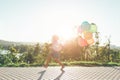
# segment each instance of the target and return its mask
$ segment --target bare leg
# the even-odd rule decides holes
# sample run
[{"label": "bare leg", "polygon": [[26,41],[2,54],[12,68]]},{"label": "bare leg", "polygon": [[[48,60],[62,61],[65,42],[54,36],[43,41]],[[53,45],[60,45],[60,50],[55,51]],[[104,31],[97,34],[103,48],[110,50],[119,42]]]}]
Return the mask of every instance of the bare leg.
[{"label": "bare leg", "polygon": [[51,60],[51,56],[49,54],[45,62],[44,67],[47,68],[48,66],[48,64]]},{"label": "bare leg", "polygon": [[60,61],[59,59],[54,59],[58,64],[59,62],[59,65],[63,66],[61,67],[61,71],[65,71],[63,70],[64,66]]}]

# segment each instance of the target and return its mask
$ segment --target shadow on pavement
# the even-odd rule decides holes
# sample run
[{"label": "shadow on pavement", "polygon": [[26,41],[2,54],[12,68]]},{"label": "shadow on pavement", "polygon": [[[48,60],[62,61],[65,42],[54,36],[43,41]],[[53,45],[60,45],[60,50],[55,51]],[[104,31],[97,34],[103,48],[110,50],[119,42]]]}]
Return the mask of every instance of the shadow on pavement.
[{"label": "shadow on pavement", "polygon": [[59,75],[53,80],[60,80],[61,76],[66,72],[64,71],[62,71],[60,75]]},{"label": "shadow on pavement", "polygon": [[120,68],[116,67],[111,67],[113,68],[120,71]]},{"label": "shadow on pavement", "polygon": [[37,79],[40,80],[41,80],[43,76],[46,71],[46,70],[42,71],[37,73],[40,74],[41,74],[39,78]]}]

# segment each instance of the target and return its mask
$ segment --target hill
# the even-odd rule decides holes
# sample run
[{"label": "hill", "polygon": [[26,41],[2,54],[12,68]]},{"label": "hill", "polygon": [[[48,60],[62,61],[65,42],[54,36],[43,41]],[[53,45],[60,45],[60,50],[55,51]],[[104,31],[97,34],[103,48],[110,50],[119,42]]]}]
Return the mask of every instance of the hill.
[{"label": "hill", "polygon": [[0,40],[0,45],[4,46],[15,45],[34,45],[36,43],[30,42],[18,42],[10,41]]}]

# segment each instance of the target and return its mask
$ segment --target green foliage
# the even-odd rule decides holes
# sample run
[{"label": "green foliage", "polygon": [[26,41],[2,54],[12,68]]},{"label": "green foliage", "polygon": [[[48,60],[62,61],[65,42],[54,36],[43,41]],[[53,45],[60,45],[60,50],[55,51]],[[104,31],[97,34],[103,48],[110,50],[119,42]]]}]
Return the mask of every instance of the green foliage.
[{"label": "green foliage", "polygon": [[20,62],[19,67],[29,67],[29,64],[25,63],[21,63]]},{"label": "green foliage", "polygon": [[8,67],[19,67],[19,65],[14,63],[9,63],[4,66]]},{"label": "green foliage", "polygon": [[10,46],[9,51],[12,53],[16,53],[17,51],[14,46]]},{"label": "green foliage", "polygon": [[24,61],[27,63],[33,63],[34,62],[34,58],[32,53],[25,53]]},{"label": "green foliage", "polygon": [[42,63],[34,63],[29,65],[32,67],[39,67],[43,65]]},{"label": "green foliage", "polygon": [[3,54],[0,54],[0,63],[1,65],[4,64],[4,60],[5,58]]},{"label": "green foliage", "polygon": [[40,44],[38,42],[35,46],[33,54],[36,56],[39,54],[40,54]]},{"label": "green foliage", "polygon": [[[80,47],[77,42],[77,40],[76,38],[68,41],[64,44],[63,48],[60,52],[61,57],[60,57],[62,62],[66,65],[72,66],[73,65],[90,66],[98,65],[101,66],[101,65],[106,66],[114,65],[115,66],[117,65],[118,67],[120,60],[120,49],[110,49],[110,41],[109,39],[107,44],[103,46],[99,46],[100,42],[99,41],[99,36],[97,32],[96,34],[96,40],[95,45],[90,46],[86,47]],[[38,44],[30,45],[15,45],[1,46],[0,44],[0,48],[4,50],[9,50],[10,53],[0,54],[0,66],[10,66],[8,67],[16,66],[14,67],[21,66],[21,67],[28,66],[41,66],[43,65],[46,58],[50,51],[49,47],[50,47],[51,44],[47,43],[42,44],[36,43]],[[52,62],[48,65],[54,66],[55,64],[56,66],[59,64],[54,63],[54,61],[50,61]],[[16,56],[19,54],[19,57]]]}]

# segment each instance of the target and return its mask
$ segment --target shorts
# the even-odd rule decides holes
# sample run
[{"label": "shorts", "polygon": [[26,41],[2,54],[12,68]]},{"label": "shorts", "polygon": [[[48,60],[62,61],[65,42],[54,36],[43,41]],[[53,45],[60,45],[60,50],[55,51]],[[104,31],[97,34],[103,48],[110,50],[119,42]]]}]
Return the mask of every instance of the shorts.
[{"label": "shorts", "polygon": [[60,57],[60,56],[59,52],[57,52],[53,51],[55,52],[51,52],[51,56],[56,59],[59,59]]}]

